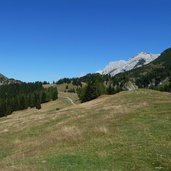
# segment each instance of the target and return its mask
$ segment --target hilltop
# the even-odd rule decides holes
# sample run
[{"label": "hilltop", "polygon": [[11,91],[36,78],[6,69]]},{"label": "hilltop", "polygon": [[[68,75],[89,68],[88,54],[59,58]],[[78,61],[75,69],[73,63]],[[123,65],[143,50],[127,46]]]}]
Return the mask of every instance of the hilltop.
[{"label": "hilltop", "polygon": [[6,171],[7,170],[13,171],[24,170],[40,171],[53,170],[113,170],[122,171],[129,170],[140,171],[145,170],[151,171],[160,170],[167,171],[171,170],[171,137],[170,133],[171,127],[171,94],[152,90],[142,89],[130,92],[122,92],[115,95],[102,96],[95,100],[82,104],[72,105],[70,101],[61,97],[65,96],[77,101],[77,97],[72,93],[65,93],[55,101],[43,104],[41,110],[29,109],[17,112],[5,118],[0,118],[0,170]]}]

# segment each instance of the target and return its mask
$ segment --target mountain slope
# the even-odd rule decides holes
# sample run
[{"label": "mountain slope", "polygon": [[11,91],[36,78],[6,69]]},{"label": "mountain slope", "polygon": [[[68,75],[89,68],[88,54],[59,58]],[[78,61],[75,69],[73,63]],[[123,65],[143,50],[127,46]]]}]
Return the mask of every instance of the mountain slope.
[{"label": "mountain slope", "polygon": [[[171,48],[170,48],[166,50],[158,57],[158,58],[150,63],[139,68],[133,69],[129,71],[122,73],[118,74],[114,77],[112,78],[111,85],[114,89],[119,91],[124,90],[126,90],[138,88],[149,88],[163,91],[167,91],[170,92],[171,90]],[[133,87],[134,88],[129,88],[129,87]]]},{"label": "mountain slope", "polygon": [[[103,96],[93,101],[86,103],[64,108],[62,107],[72,104],[61,97],[58,101],[48,103],[43,105],[41,110],[30,109],[18,112],[5,118],[0,118],[0,170],[6,171],[7,170],[13,171],[20,170],[44,171],[49,170],[76,170],[117,170],[121,171],[130,170],[146,170],[150,171],[161,170],[167,171],[171,170],[171,136],[170,132],[171,128],[171,117],[170,113],[171,109],[171,94],[150,90],[139,90],[132,92],[123,92],[110,96]],[[56,107],[64,109],[57,111]]]},{"label": "mountain slope", "polygon": [[153,61],[160,56],[158,55],[160,54],[154,54],[142,52],[140,53],[126,61],[123,60],[109,63],[110,64],[106,66],[104,70],[100,71],[101,74],[111,74],[109,75],[114,76],[120,73],[121,73],[132,70],[133,69],[141,67],[148,64],[149,63]]},{"label": "mountain slope", "polygon": [[0,75],[0,85],[7,84],[8,84],[9,80],[8,78],[1,74]]},{"label": "mountain slope", "polygon": [[7,78],[7,77],[1,74],[0,75],[0,86],[3,85],[5,85],[15,83],[21,83],[21,81],[16,80]]}]

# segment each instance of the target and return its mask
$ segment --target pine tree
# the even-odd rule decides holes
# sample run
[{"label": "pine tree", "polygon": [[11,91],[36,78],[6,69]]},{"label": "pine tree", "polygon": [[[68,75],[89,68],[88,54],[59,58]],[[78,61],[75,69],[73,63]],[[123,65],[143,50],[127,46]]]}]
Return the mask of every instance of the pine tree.
[{"label": "pine tree", "polygon": [[83,88],[79,91],[79,96],[81,101],[84,102],[92,100],[100,96],[101,95],[106,93],[106,90],[102,82],[101,82],[97,80],[94,80],[88,84],[87,87]]}]

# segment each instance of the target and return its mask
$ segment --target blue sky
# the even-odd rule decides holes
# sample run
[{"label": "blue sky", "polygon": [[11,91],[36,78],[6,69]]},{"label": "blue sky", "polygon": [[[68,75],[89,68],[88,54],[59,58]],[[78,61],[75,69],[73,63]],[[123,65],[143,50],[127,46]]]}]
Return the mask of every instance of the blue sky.
[{"label": "blue sky", "polygon": [[45,80],[50,81],[65,77],[73,77],[96,71],[103,68],[108,62],[116,60],[127,59],[141,51],[156,53],[160,53],[165,49],[171,46],[171,0],[0,0],[0,72],[4,75],[25,81]]}]

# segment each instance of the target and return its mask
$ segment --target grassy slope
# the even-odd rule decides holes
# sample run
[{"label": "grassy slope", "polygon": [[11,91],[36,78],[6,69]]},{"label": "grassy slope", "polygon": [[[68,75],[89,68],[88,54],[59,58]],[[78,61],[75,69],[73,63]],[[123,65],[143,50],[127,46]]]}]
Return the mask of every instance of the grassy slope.
[{"label": "grassy slope", "polygon": [[53,84],[48,84],[43,86],[46,88],[48,88],[52,86],[53,87],[57,87],[58,91],[63,92],[67,91],[66,90],[67,85],[68,86],[68,90],[71,89],[75,89],[78,87],[76,86],[71,83],[69,84],[64,83],[62,84],[57,84],[59,85]]},{"label": "grassy slope", "polygon": [[[96,100],[84,104],[80,104],[73,106],[69,106],[69,102],[62,98],[58,101],[45,104],[42,110],[38,111],[31,109],[15,113],[7,118],[0,119],[0,170],[32,170],[39,171],[69,170],[111,170],[122,171],[139,170],[143,171],[162,170],[166,171],[171,169],[171,94],[148,90],[140,90],[133,92],[122,92],[112,96],[103,96]],[[63,109],[56,111],[58,107]]]}]

